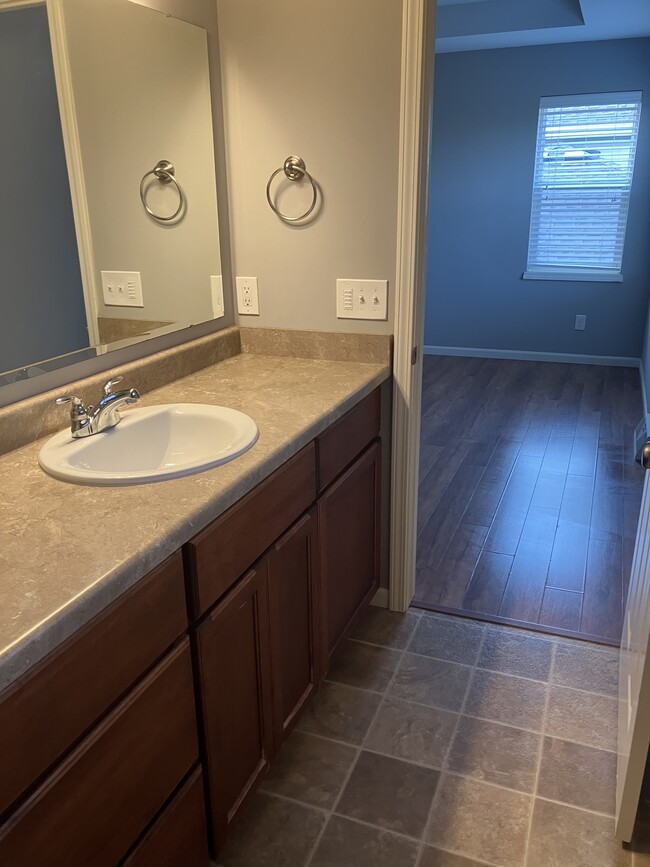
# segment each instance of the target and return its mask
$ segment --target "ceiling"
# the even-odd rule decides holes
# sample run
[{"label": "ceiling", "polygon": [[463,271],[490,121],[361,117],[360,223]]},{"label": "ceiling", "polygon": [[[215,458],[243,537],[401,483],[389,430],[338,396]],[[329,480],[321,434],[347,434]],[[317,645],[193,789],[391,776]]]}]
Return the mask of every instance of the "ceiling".
[{"label": "ceiling", "polygon": [[508,47],[650,36],[650,0],[438,0],[436,49],[439,53]]}]

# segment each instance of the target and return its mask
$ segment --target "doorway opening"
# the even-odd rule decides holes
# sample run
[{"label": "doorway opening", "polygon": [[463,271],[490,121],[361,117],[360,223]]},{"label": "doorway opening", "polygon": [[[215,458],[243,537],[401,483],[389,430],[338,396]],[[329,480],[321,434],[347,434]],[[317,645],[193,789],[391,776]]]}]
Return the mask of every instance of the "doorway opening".
[{"label": "doorway opening", "polygon": [[[521,34],[478,31],[468,18],[462,31],[462,4],[440,6],[434,86],[429,235],[422,397],[415,607],[614,645],[619,645],[643,485],[643,471],[635,459],[634,430],[646,413],[640,368],[647,316],[650,263],[643,238],[650,229],[644,182],[650,177],[650,116],[641,121],[622,265],[623,282],[606,282],[588,274],[542,274],[543,279],[522,279],[527,271],[540,99],[650,89],[649,37],[568,42],[561,26],[550,24],[542,44],[528,44]],[[580,171],[593,172],[593,151],[578,158],[573,137],[562,151],[561,167],[578,184]],[[550,245],[567,229],[566,179],[562,179],[563,210],[549,231]],[[588,244],[606,247],[605,227],[591,223]],[[597,158],[613,171],[616,160],[602,145]],[[553,194],[548,182],[542,195]],[[555,148],[547,160],[559,159]]]}]

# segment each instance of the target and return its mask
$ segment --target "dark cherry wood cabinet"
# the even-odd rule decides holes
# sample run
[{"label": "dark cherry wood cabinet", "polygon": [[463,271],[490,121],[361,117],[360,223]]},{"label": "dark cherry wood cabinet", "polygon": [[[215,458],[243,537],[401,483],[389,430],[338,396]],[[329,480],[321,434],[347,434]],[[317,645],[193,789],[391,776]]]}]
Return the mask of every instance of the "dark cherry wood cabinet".
[{"label": "dark cherry wood cabinet", "polygon": [[209,854],[218,853],[281,746],[315,692],[333,657],[378,586],[380,551],[380,395],[377,389],[289,460],[29,672],[0,696],[0,863],[18,867],[208,867]]},{"label": "dark cherry wood cabinet", "polygon": [[317,523],[314,509],[301,518],[272,548],[267,557],[268,570],[274,729],[277,747],[291,730],[309,699],[318,688],[320,676],[320,636]]},{"label": "dark cherry wood cabinet", "polygon": [[3,693],[0,702],[0,816],[86,732],[103,716],[106,712],[166,650],[187,627],[184,583],[181,554],[177,552],[126,593]]},{"label": "dark cherry wood cabinet", "polygon": [[269,767],[274,747],[272,719],[272,705],[268,601],[267,560],[263,561],[249,572],[196,629],[196,640],[204,738],[211,803],[213,843],[218,848],[225,842],[231,825]]},{"label": "dark cherry wood cabinet", "polygon": [[[177,801],[192,775],[200,774],[194,678],[190,648],[182,558],[180,550],[144,578],[0,695],[0,864],[15,867],[116,867],[143,846],[143,852],[164,837],[173,838],[166,813],[176,805],[174,822],[185,821],[183,852],[205,853],[205,858],[193,857],[195,867],[208,867],[204,798],[197,801],[195,789],[191,797],[192,820],[186,819],[188,802],[181,811]],[[186,867],[185,854],[175,856],[170,842],[166,860],[154,859],[162,867]]]},{"label": "dark cherry wood cabinet", "polygon": [[191,775],[145,836],[123,863],[123,867],[209,867],[208,839],[207,835],[204,804],[204,793],[201,769],[197,768]]},{"label": "dark cherry wood cabinet", "polygon": [[318,659],[320,638],[318,614],[317,539],[315,515],[313,511],[301,517],[208,615],[195,630],[207,772],[210,788],[213,846],[216,851],[225,843],[231,827],[269,767],[275,750],[290,730],[309,698],[318,686]]},{"label": "dark cherry wood cabinet", "polygon": [[356,617],[373,596],[379,586],[380,528],[380,443],[375,442],[327,489],[318,502],[322,636],[322,657],[325,670],[333,656],[346,637]]},{"label": "dark cherry wood cabinet", "polygon": [[0,829],[0,864],[16,867],[34,867],[42,864],[48,867],[115,867],[156,815],[175,788],[198,761],[198,749],[193,682],[189,643],[186,637],[97,727],[55,770]]}]

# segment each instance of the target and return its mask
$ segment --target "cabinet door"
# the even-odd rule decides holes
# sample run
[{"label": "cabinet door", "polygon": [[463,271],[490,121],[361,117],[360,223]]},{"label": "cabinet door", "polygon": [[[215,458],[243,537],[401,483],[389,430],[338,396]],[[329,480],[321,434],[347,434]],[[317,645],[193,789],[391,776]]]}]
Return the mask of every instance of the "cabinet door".
[{"label": "cabinet door", "polygon": [[225,841],[230,827],[240,809],[268,769],[273,749],[269,640],[267,563],[265,559],[248,573],[198,628],[196,632],[204,732],[211,800],[213,843],[218,850]]},{"label": "cabinet door", "polygon": [[324,494],[318,501],[321,597],[323,631],[323,665],[327,668],[332,655],[345,638],[355,616],[373,596],[379,585],[380,539],[380,442],[375,442],[361,456]]},{"label": "cabinet door", "polygon": [[318,686],[318,665],[320,637],[318,615],[318,570],[316,520],[313,510],[301,518],[272,548],[268,555],[269,591],[273,679],[273,704],[274,728],[277,746],[284,739],[301,713],[303,707]]},{"label": "cabinet door", "polygon": [[115,867],[198,760],[195,702],[189,641],[184,640],[129,694],[55,770],[7,821],[0,829],[0,864],[7,867]]}]

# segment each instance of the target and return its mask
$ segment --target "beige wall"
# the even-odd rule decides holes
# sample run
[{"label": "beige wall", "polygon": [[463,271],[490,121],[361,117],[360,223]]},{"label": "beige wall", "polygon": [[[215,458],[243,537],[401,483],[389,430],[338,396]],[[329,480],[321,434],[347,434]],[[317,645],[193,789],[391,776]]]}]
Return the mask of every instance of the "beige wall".
[{"label": "beige wall", "polygon": [[[95,259],[99,315],[133,319],[157,319],[190,324],[212,319],[210,275],[220,274],[215,171],[206,31],[192,25],[122,0],[65,0],[64,9],[70,64]],[[154,221],[146,213],[139,197],[140,179],[161,158],[171,159],[187,200],[187,212],[181,221],[167,225]],[[99,276],[101,270],[141,271],[145,308],[104,307]],[[148,183],[147,204],[159,213],[172,213],[179,202],[175,186]]]},{"label": "beige wall", "polygon": [[[391,332],[395,281],[402,0],[309,0],[217,0],[222,70],[227,170],[234,274],[259,277],[261,317],[241,317],[241,324],[350,331]],[[324,208],[315,223],[297,229],[281,222],[271,211],[264,196],[267,179],[289,154],[299,154],[324,190]],[[336,319],[335,285],[336,277],[389,279],[389,321],[385,323]],[[292,188],[281,200],[284,208],[297,210],[310,199],[307,192]]]}]

